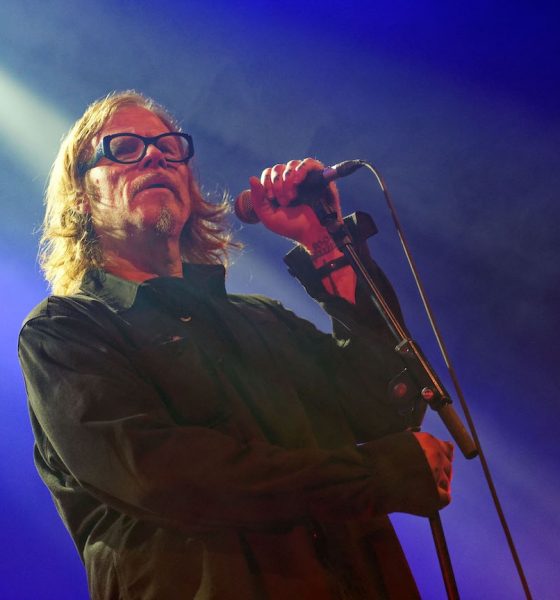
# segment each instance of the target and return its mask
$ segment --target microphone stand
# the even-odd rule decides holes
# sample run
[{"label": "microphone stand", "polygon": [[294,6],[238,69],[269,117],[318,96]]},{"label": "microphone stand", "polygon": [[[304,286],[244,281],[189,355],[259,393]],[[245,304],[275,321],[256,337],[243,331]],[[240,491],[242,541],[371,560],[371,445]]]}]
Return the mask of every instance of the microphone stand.
[{"label": "microphone stand", "polygon": [[[421,399],[437,412],[465,457],[469,459],[479,456],[483,472],[527,600],[532,600],[531,592],[504,513],[472,418],[430,306],[387,188],[380,174],[371,164],[363,160],[347,161],[349,167],[340,171],[340,177],[349,174],[361,166],[366,166],[375,176],[383,192],[400,240],[425,308],[460,402],[472,436],[467,431],[451,405],[451,399],[434,370],[391,310],[354,248],[351,237],[344,223],[339,222],[336,213],[318,188],[309,196],[309,203],[320,221],[356,272],[358,279],[370,292],[370,298],[383,318],[396,344],[395,350],[401,357],[407,368],[392,380],[389,387],[393,399],[398,402],[403,399],[403,394],[409,398],[413,395],[418,399],[418,387]],[[440,518],[437,512],[429,520],[447,595],[450,600],[458,600],[459,596]],[[419,428],[423,415],[423,410],[415,410],[413,418],[418,422],[410,424],[412,430]]]},{"label": "microphone stand", "polygon": [[[398,400],[412,391],[410,388],[416,384],[416,390],[421,387],[420,396],[431,408],[437,412],[465,457],[471,459],[478,455],[477,446],[465,428],[451,404],[451,399],[432,367],[396,317],[392,311],[355,250],[352,240],[344,223],[339,222],[336,214],[325,198],[319,197],[311,204],[320,222],[327,230],[339,249],[344,253],[360,280],[369,291],[371,299],[383,318],[395,341],[395,350],[402,358],[406,366],[404,371],[392,380],[389,387],[394,399]],[[459,595],[439,513],[429,517],[430,525],[447,595],[450,600],[459,600]],[[413,424],[412,429],[419,429],[420,422]],[[414,382],[411,387],[411,374]]]}]

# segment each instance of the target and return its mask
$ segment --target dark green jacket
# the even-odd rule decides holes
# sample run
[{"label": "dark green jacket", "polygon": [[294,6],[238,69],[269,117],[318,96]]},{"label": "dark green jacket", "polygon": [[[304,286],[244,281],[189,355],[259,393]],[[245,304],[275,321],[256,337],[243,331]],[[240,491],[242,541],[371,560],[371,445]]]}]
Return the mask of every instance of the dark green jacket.
[{"label": "dark green jacket", "polygon": [[[403,367],[384,339],[383,325],[374,318],[362,321],[367,309],[321,293],[320,282],[306,280],[344,333],[339,339],[322,333],[269,298],[226,294],[222,266],[184,265],[184,278],[158,278],[138,284],[97,271],[88,274],[78,295],[46,298],[28,317],[20,335],[20,358],[25,377],[36,444],[35,461],[85,564],[93,600],[199,600],[415,598],[415,587],[385,512],[387,490],[400,486],[403,498],[412,493],[436,494],[422,451],[410,433],[397,433],[405,426],[385,397],[388,380]],[[310,269],[301,256],[295,260],[302,273]],[[425,489],[410,489],[420,481]]]}]

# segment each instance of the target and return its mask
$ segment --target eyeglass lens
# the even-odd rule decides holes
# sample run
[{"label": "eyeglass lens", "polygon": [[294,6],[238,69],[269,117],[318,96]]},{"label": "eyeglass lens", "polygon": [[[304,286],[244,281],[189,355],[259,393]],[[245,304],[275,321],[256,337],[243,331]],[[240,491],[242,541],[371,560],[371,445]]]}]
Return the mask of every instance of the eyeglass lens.
[{"label": "eyeglass lens", "polygon": [[[110,140],[110,151],[114,158],[122,162],[134,162],[139,160],[144,153],[146,144],[143,139],[133,136],[121,135]],[[188,140],[181,136],[172,134],[166,134],[158,139],[155,144],[168,159],[179,161],[186,159],[189,155],[190,150]]]}]

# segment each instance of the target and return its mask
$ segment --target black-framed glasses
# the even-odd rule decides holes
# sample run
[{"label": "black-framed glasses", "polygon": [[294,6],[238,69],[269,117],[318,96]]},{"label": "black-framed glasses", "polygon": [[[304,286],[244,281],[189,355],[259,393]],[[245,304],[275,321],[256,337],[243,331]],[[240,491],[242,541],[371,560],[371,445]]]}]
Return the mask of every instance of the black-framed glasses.
[{"label": "black-framed glasses", "polygon": [[187,162],[194,154],[194,147],[192,137],[188,134],[180,132],[169,132],[151,137],[147,137],[132,133],[117,133],[104,136],[90,160],[78,166],[78,173],[82,175],[97,164],[101,158],[105,157],[114,162],[125,164],[136,163],[143,159],[150,144],[155,145],[163,154],[168,162]]}]

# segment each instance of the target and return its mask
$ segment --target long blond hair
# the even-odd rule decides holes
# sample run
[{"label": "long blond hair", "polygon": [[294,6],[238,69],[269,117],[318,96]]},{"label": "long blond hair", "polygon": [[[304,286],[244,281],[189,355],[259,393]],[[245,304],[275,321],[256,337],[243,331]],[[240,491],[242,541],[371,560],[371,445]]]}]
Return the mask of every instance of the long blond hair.
[{"label": "long blond hair", "polygon": [[[148,109],[158,116],[172,132],[180,129],[174,118],[160,105],[151,99],[133,90],[115,92],[91,104],[64,138],[50,172],[45,195],[46,208],[40,243],[39,262],[54,294],[69,295],[78,291],[83,275],[90,269],[103,267],[103,255],[89,213],[80,209],[86,193],[85,176],[78,173],[78,166],[92,156],[91,140],[120,108],[129,105],[135,105]],[[219,203],[211,203],[203,197],[192,174],[189,178],[190,196],[193,203],[192,213],[181,234],[181,250],[184,261],[203,263],[226,263],[228,249],[237,244],[232,242],[230,232],[223,222],[229,207],[224,199]]]}]

